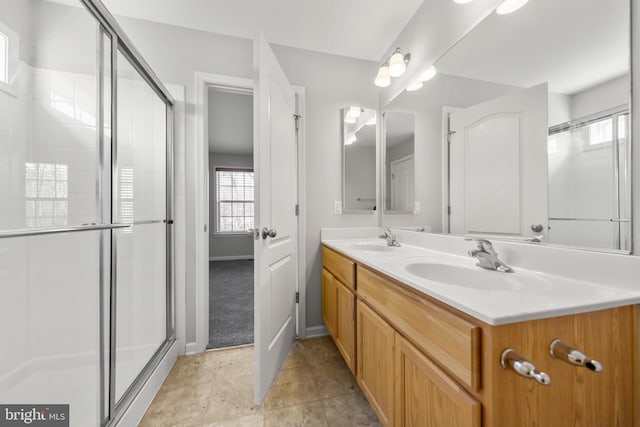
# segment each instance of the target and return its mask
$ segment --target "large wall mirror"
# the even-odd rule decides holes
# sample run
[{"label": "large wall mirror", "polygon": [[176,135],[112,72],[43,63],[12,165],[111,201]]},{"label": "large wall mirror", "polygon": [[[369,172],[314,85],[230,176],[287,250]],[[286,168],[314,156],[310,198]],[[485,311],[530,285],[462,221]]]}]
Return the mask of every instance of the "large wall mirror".
[{"label": "large wall mirror", "polygon": [[371,213],[377,209],[376,170],[376,110],[363,108],[358,106],[350,106],[342,109],[340,114],[342,134],[341,140],[343,167],[343,213]]},{"label": "large wall mirror", "polygon": [[415,179],[414,118],[412,113],[396,112],[383,112],[383,137],[382,141],[384,161],[383,176],[384,213],[412,213],[414,209],[415,197]]},{"label": "large wall mirror", "polygon": [[[491,14],[434,64],[439,74],[417,91],[403,93],[386,106],[383,110],[413,112],[415,119],[415,169],[424,171],[416,179],[416,199],[424,202],[419,218],[407,218],[408,225],[421,225],[435,232],[471,234],[625,253],[631,250],[630,31],[630,0],[535,0],[510,15]],[[383,215],[383,225],[400,225],[396,216]]]}]

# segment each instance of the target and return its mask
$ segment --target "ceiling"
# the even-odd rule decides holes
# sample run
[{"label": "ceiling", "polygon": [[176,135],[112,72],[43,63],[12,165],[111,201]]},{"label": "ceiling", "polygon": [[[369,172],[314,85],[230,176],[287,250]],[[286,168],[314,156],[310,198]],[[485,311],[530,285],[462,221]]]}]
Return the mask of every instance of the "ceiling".
[{"label": "ceiling", "polygon": [[475,28],[436,64],[440,73],[527,88],[547,81],[551,92],[571,95],[628,73],[629,67],[629,0],[532,0],[520,10],[510,15],[498,15],[493,13]]},{"label": "ceiling", "polygon": [[208,95],[209,101],[208,105],[209,151],[216,153],[249,155],[253,153],[253,96],[249,93],[243,93],[231,92],[210,87]]},{"label": "ceiling", "polygon": [[[313,2],[304,0],[238,0],[234,1],[212,0],[102,0],[108,9],[114,14],[244,38],[254,38],[261,29],[269,42],[298,48],[374,61],[378,62],[424,0],[389,1],[385,0],[326,0]],[[78,0],[53,0],[65,4],[73,3],[77,5]]]}]

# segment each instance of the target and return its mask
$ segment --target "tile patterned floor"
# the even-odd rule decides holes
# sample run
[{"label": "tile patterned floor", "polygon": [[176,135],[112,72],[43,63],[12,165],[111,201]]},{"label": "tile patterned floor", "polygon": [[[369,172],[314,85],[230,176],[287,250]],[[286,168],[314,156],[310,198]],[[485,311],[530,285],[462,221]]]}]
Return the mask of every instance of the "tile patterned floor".
[{"label": "tile patterned floor", "polygon": [[199,355],[179,357],[141,423],[140,427],[204,427],[223,426],[246,427],[323,426],[337,427],[366,426],[380,426],[379,422],[360,390],[330,337],[323,337],[296,341],[279,375],[261,406],[253,402],[253,346],[225,350],[211,351]]}]

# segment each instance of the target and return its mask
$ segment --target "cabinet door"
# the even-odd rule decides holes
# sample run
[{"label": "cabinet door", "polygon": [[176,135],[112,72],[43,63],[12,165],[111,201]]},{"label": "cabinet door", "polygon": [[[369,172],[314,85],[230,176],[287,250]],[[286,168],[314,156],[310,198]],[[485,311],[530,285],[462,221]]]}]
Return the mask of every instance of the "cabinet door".
[{"label": "cabinet door", "polygon": [[357,379],[360,386],[384,427],[394,425],[393,417],[394,405],[394,331],[391,326],[365,304],[357,301]]},{"label": "cabinet door", "polygon": [[322,273],[322,317],[327,329],[331,336],[335,339],[337,330],[337,309],[336,288],[337,284],[335,278],[327,270],[323,268]]},{"label": "cabinet door", "polygon": [[356,372],[355,359],[355,295],[347,288],[339,282],[336,282],[337,318],[337,330],[335,340],[336,345],[344,358],[346,363],[353,374]]},{"label": "cabinet door", "polygon": [[481,405],[462,388],[402,336],[396,333],[395,347],[396,351],[395,380],[396,378],[395,407],[396,425],[400,426],[433,427],[479,427],[481,422]]}]

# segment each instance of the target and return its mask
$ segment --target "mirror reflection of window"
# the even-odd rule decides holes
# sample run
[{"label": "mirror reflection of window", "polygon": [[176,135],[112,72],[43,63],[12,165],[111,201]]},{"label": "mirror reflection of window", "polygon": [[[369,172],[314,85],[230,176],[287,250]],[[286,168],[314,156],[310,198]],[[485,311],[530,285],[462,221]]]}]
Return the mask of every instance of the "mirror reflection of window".
[{"label": "mirror reflection of window", "polygon": [[353,106],[343,108],[341,112],[342,132],[343,170],[343,209],[346,213],[363,211],[372,212],[377,209],[376,184],[376,110]]},{"label": "mirror reflection of window", "polygon": [[68,165],[64,164],[34,163],[27,162],[25,166],[25,219],[27,227],[46,227],[67,225],[68,215]]}]

